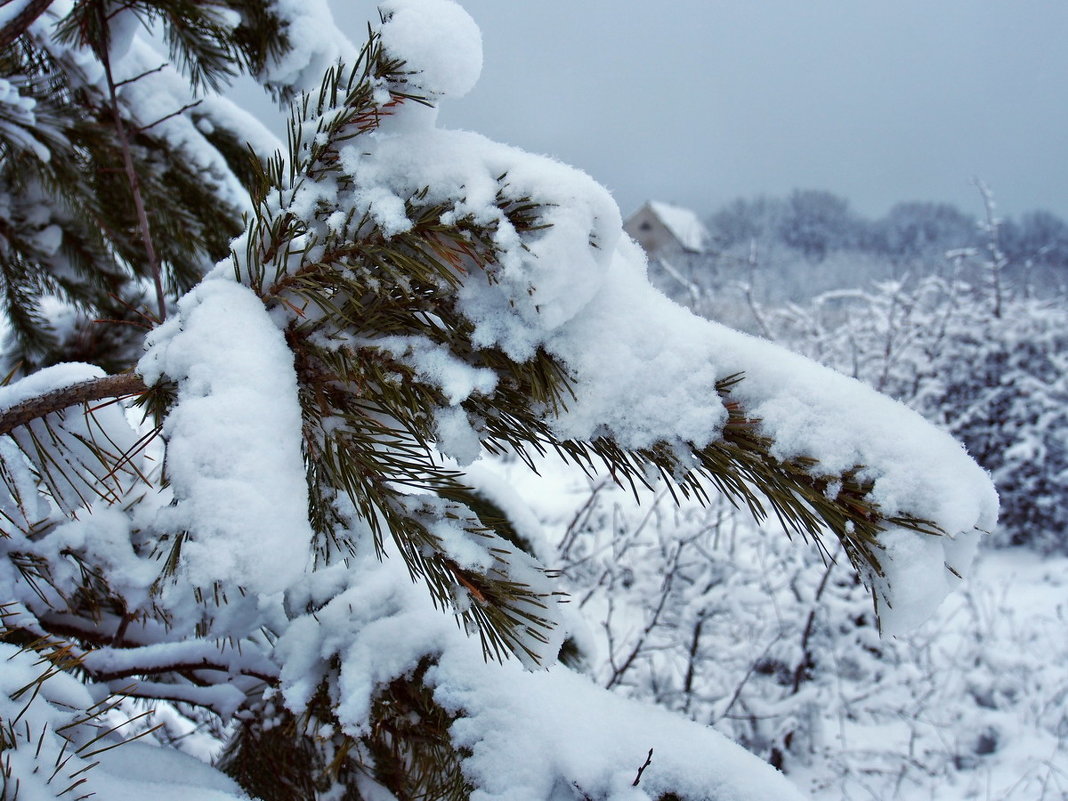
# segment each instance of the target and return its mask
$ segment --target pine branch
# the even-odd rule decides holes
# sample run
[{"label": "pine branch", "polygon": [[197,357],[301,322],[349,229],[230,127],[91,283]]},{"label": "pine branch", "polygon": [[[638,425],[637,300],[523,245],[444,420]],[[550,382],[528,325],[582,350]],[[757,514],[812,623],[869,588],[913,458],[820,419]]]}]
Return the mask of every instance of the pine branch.
[{"label": "pine branch", "polygon": [[52,0],[30,0],[22,11],[10,20],[0,31],[0,50],[8,48],[15,40],[26,32],[29,28],[48,8],[52,4]]},{"label": "pine branch", "polygon": [[16,428],[72,406],[106,399],[119,398],[142,394],[148,390],[140,376],[130,373],[89,380],[45,393],[17,404],[0,413],[0,436],[8,434]]}]

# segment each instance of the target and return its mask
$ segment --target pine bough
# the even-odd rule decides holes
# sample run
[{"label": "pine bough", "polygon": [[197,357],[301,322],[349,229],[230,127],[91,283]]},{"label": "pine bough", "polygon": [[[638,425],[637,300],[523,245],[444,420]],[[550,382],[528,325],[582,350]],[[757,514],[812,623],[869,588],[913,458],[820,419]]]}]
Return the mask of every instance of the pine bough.
[{"label": "pine bough", "polygon": [[[549,451],[590,472],[606,468],[626,487],[664,483],[676,495],[705,499],[718,491],[759,517],[775,514],[790,532],[819,543],[828,531],[871,588],[884,630],[901,631],[929,614],[969,564],[977,533],[994,525],[997,501],[987,479],[957,444],[894,402],[790,353],[689,315],[648,286],[643,255],[622,233],[618,209],[603,188],[570,167],[435,124],[437,102],[469,90],[481,68],[479,32],[465,12],[449,0],[391,0],[360,51],[295,100],[288,149],[253,169],[251,211],[231,253],[174,305],[132,372],[114,377],[80,364],[46,368],[0,390],[3,631],[21,677],[38,655],[38,671],[8,692],[0,740],[5,798],[51,797],[47,782],[31,795],[26,753],[51,749],[84,794],[121,770],[118,761],[89,772],[93,737],[82,734],[114,697],[173,703],[192,716],[207,714],[228,740],[219,765],[247,792],[263,799],[625,799],[784,798],[794,793],[781,777],[718,735],[601,690],[555,661],[567,636],[553,573],[467,469],[478,459],[511,453],[528,462]],[[74,675],[86,692],[47,692]],[[233,797],[208,781],[196,797]],[[80,717],[60,714],[62,703],[90,710]]]}]

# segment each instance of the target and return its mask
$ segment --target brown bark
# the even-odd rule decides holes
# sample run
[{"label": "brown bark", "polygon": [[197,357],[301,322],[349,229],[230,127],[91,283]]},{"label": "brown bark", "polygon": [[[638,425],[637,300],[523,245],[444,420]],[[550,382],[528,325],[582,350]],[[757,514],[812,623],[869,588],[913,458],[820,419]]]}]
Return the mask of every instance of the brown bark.
[{"label": "brown bark", "polygon": [[0,413],[0,435],[8,434],[14,429],[50,414],[76,405],[90,402],[139,394],[144,392],[148,389],[139,375],[129,373],[90,380],[52,391],[19,403]]},{"label": "brown bark", "polygon": [[25,33],[28,29],[44,12],[51,4],[52,0],[31,0],[23,10],[8,22],[0,31],[0,49],[5,49],[14,43],[17,38]]},{"label": "brown bark", "polygon": [[[107,41],[105,36],[105,41],[98,51],[98,55],[104,68],[109,94],[110,105],[123,157],[125,171],[133,199],[140,232],[145,249],[147,265],[153,280],[157,302],[158,321],[162,322],[167,317],[166,298],[162,282],[162,268],[154,243],[142,194],[140,182],[132,157],[129,136],[123,121],[118,101],[115,81],[112,73]],[[103,28],[107,31],[108,21],[104,15],[104,7],[102,3],[99,11]]]}]

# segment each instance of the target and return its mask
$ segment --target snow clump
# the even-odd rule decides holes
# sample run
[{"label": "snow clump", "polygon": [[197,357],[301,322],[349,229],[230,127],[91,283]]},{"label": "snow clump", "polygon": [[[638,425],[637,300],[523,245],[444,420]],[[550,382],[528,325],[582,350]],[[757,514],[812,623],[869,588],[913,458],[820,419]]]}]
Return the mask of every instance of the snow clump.
[{"label": "snow clump", "polygon": [[304,574],[313,535],[307,518],[308,492],[301,451],[302,420],[293,356],[260,299],[248,288],[221,277],[203,281],[179,302],[178,314],[152,333],[138,370],[150,386],[165,377],[178,381],[178,400],[163,425],[168,442],[167,467],[178,504],[160,512],[173,518],[164,529],[189,531],[190,535],[181,552],[190,580],[203,588],[217,581],[263,593],[280,591]]},{"label": "snow clump", "polygon": [[378,6],[386,20],[380,31],[383,46],[390,55],[403,60],[411,71],[417,73],[413,78],[416,90],[426,93],[431,99],[445,96],[456,98],[464,96],[475,86],[481,73],[483,59],[481,34],[477,25],[467,12],[452,0],[390,0]]}]

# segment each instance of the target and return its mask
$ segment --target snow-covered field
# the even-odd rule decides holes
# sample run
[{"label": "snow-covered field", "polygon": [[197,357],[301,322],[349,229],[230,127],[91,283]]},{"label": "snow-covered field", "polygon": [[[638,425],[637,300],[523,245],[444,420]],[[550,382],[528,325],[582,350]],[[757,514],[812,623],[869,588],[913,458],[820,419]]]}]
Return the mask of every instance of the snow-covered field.
[{"label": "snow-covered field", "polygon": [[845,563],[828,568],[816,547],[788,540],[772,520],[760,528],[724,502],[705,509],[689,502],[677,509],[666,491],[641,492],[641,505],[605,478],[585,478],[547,459],[537,476],[503,467],[522,499],[549,530],[569,586],[578,640],[599,683],[635,697],[651,699],[711,725],[783,767],[794,783],[817,799],[900,799],[907,801],[983,799],[1052,800],[1068,797],[1068,558],[982,547],[972,575],[923,625],[908,635],[881,638],[873,625],[870,600]]}]

